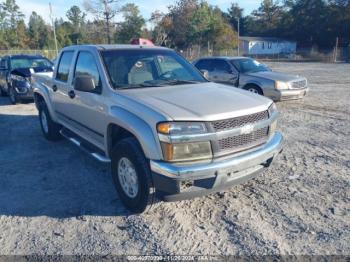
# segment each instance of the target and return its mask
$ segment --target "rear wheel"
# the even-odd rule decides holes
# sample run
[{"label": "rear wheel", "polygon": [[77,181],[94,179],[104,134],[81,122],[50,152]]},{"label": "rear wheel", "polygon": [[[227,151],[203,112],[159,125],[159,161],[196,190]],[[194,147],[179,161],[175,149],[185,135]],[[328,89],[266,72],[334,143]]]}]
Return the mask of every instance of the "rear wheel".
[{"label": "rear wheel", "polygon": [[6,96],[7,94],[6,93],[0,85],[0,96]]},{"label": "rear wheel", "polygon": [[244,89],[251,92],[256,94],[263,95],[263,93],[260,87],[255,85],[247,85]]},{"label": "rear wheel", "polygon": [[50,140],[51,141],[56,141],[62,138],[59,132],[61,128],[61,126],[52,120],[46,105],[44,103],[39,106],[39,119],[42,131],[46,139]]},{"label": "rear wheel", "polygon": [[149,164],[137,140],[133,137],[124,139],[117,143],[112,152],[112,176],[114,184],[121,200],[127,209],[128,209],[134,213],[141,213],[145,211],[149,211],[154,205],[156,199],[153,186]]}]

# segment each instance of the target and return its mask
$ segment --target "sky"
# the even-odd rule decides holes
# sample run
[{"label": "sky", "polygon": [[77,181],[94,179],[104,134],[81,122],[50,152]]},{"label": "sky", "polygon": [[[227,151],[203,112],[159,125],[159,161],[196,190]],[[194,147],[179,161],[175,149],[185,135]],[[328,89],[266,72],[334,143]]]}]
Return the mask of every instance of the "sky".
[{"label": "sky", "polygon": [[[53,11],[54,17],[58,18],[62,17],[62,18],[66,19],[65,13],[71,6],[76,5],[80,7],[83,11],[83,0],[16,0],[17,4],[19,5],[21,10],[26,16],[27,21],[32,11],[36,11],[40,15],[48,22],[50,18],[49,15],[49,2],[51,2]],[[165,12],[167,11],[167,6],[168,6],[176,2],[175,0],[138,0],[134,1],[130,0],[121,0],[121,5],[128,3],[134,3],[139,6],[142,15],[147,19],[148,19],[153,11],[158,10]],[[231,2],[236,2],[245,10],[244,14],[249,14],[252,10],[257,9],[261,1],[262,0],[209,0],[208,2],[212,5],[216,5],[225,11],[229,8]]]}]

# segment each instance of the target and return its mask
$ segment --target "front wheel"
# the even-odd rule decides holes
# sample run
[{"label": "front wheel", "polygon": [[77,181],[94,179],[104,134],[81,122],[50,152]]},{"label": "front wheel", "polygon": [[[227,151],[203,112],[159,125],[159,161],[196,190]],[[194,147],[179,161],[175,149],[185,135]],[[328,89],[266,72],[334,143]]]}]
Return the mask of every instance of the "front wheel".
[{"label": "front wheel", "polygon": [[263,93],[260,87],[259,87],[255,85],[249,85],[244,88],[244,89],[251,92],[256,94],[263,95]]},{"label": "front wheel", "polygon": [[52,120],[48,110],[46,104],[42,104],[39,108],[39,119],[41,128],[44,135],[47,140],[54,141],[61,139],[61,136],[59,132],[61,128],[61,126]]},{"label": "front wheel", "polygon": [[9,97],[11,104],[15,105],[18,101],[17,95],[13,87],[12,86],[8,86],[8,91]]},{"label": "front wheel", "polygon": [[117,143],[112,152],[112,176],[114,184],[122,202],[128,210],[134,213],[141,213],[145,211],[149,211],[154,205],[156,199],[153,186],[149,164],[138,142],[135,138],[126,138]]}]

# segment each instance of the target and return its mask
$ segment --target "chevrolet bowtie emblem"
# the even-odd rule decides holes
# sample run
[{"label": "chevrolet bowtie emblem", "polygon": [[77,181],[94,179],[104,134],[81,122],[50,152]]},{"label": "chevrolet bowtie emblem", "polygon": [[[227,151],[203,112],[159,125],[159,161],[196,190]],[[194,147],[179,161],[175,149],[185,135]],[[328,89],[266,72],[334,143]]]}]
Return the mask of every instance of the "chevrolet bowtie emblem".
[{"label": "chevrolet bowtie emblem", "polygon": [[242,127],[241,130],[241,134],[248,134],[252,132],[253,132],[254,128],[254,126],[252,125],[246,125]]}]

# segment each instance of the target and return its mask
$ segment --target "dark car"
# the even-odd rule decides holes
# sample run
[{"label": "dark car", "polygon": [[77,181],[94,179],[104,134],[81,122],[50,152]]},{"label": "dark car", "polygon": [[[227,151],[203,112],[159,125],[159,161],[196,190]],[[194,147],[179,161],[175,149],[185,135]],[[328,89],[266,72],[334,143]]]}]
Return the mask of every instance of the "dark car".
[{"label": "dark car", "polygon": [[0,94],[3,96],[8,95],[12,104],[16,104],[18,102],[22,100],[26,100],[33,99],[33,94],[31,86],[31,78],[32,74],[36,73],[40,73],[49,74],[53,72],[53,63],[45,57],[38,55],[11,55],[2,57],[0,64]]}]

